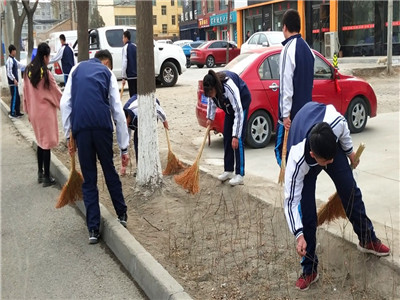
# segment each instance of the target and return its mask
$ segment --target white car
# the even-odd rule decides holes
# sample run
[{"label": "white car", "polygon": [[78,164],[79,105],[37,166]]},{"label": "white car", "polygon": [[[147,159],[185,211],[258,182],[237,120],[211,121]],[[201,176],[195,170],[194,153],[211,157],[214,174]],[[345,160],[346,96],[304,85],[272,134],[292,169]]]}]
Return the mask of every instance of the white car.
[{"label": "white car", "polygon": [[267,47],[278,45],[282,45],[281,44],[285,39],[282,31],[260,31],[262,32],[257,32],[252,35],[246,42],[242,44],[240,51],[241,54],[246,52],[249,50],[258,48]]},{"label": "white car", "polygon": [[[136,27],[118,26],[110,26],[90,30],[89,35],[89,57],[92,58],[98,50],[109,50],[113,57],[113,71],[118,79],[122,78],[121,72],[122,64],[122,49],[124,45],[122,40],[123,32],[127,30],[131,33],[131,42],[136,43]],[[186,71],[186,57],[181,47],[175,45],[154,41],[154,61],[155,75],[157,80],[167,87],[174,86],[178,79],[179,75]]]}]

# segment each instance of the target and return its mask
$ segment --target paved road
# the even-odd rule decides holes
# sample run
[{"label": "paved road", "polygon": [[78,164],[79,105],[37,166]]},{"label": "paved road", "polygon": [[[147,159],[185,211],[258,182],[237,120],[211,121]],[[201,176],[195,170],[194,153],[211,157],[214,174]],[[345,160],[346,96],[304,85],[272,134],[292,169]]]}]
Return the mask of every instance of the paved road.
[{"label": "paved road", "polygon": [[60,191],[57,187],[44,188],[36,182],[37,166],[35,152],[25,140],[18,135],[11,121],[1,113],[1,271],[1,299],[148,299],[142,293],[130,276],[103,242],[97,245],[88,245],[88,235],[84,219],[78,211],[71,207],[65,207],[59,210],[53,208]]}]

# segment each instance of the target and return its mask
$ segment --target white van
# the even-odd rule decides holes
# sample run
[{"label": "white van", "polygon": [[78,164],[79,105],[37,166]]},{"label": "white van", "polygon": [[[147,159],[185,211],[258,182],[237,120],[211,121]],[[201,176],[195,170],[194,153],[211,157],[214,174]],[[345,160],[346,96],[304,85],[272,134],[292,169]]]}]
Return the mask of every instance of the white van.
[{"label": "white van", "polygon": [[[122,49],[124,45],[122,39],[124,31],[128,30],[131,34],[131,42],[136,43],[136,27],[118,26],[108,26],[89,30],[89,57],[92,58],[98,50],[109,50],[113,57],[113,71],[118,79],[122,78],[121,72],[122,62]],[[174,45],[163,43],[158,43],[154,40],[154,61],[155,73],[157,80],[167,87],[176,85],[179,75],[186,71],[186,57],[181,47]]]}]

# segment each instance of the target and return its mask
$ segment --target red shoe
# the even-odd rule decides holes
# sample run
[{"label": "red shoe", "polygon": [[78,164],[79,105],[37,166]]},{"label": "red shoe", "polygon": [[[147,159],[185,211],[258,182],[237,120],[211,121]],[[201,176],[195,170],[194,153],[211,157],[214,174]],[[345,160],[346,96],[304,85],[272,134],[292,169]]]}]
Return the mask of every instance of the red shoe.
[{"label": "red shoe", "polygon": [[367,243],[363,246],[360,244],[357,245],[358,250],[364,253],[369,253],[373,254],[377,256],[386,256],[390,254],[390,250],[388,247],[381,243],[381,242],[378,238],[376,241]]},{"label": "red shoe", "polygon": [[313,273],[308,275],[302,274],[296,282],[296,288],[302,291],[308,290],[310,285],[318,281],[319,277],[319,274],[316,272]]}]

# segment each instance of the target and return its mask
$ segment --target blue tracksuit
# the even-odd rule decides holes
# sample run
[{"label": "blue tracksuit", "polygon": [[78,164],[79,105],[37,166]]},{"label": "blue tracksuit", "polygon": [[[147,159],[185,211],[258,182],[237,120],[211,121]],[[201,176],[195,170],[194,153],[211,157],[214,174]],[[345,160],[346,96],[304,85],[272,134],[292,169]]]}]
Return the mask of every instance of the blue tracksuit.
[{"label": "blue tracksuit", "polygon": [[[315,253],[316,243],[317,215],[315,199],[316,181],[318,174],[323,170],[330,176],[335,185],[347,215],[361,244],[376,240],[375,234],[372,223],[366,214],[361,192],[355,181],[347,156],[353,152],[353,146],[346,119],[331,105],[327,105],[314,102],[309,102],[303,106],[293,120],[288,139],[288,157],[285,175],[285,197],[284,206],[285,214],[290,230],[297,238],[303,234],[307,244],[306,250],[307,254],[301,263],[305,274],[310,274],[317,271],[318,258]],[[337,138],[337,153],[332,163],[323,168],[310,156],[310,148],[308,140],[308,135],[314,125],[321,122],[325,122],[329,124]]]},{"label": "blue tracksuit", "polygon": [[11,97],[10,110],[10,115],[12,116],[16,116],[20,115],[20,97],[18,89],[18,85],[14,85],[14,78],[17,82],[19,80],[18,71],[18,69],[24,66],[24,65],[17,61],[14,57],[10,55],[7,60],[6,65],[6,70],[8,82],[10,90]]},{"label": "blue tracksuit", "polygon": [[[218,107],[225,111],[224,130],[223,134],[224,138],[224,170],[228,172],[233,172],[235,168],[235,173],[244,176],[245,172],[245,165],[244,142],[246,131],[247,115],[251,100],[251,94],[245,82],[235,73],[228,71],[224,71],[226,78],[223,84],[224,92],[223,99],[209,98],[207,110],[207,119],[214,120],[217,106]],[[232,145],[232,138],[237,136],[239,144],[237,149],[233,150]],[[235,159],[236,161],[236,169],[235,166]]]}]

